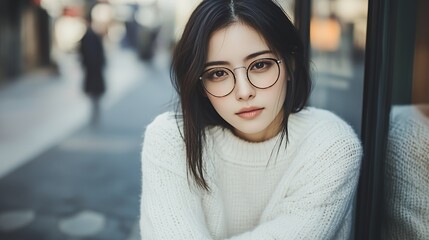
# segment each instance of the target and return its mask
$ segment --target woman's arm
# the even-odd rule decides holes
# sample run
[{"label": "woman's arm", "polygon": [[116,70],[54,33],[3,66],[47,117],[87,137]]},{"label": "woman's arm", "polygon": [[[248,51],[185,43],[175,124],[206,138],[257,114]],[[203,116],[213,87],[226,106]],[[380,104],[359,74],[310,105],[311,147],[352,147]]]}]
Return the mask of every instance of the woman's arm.
[{"label": "woman's arm", "polygon": [[142,152],[142,187],[140,228],[142,240],[163,239],[170,240],[174,239],[193,240],[198,240],[211,239],[210,234],[207,228],[201,204],[201,200],[197,190],[191,190],[187,180],[183,140],[180,136],[176,124],[171,122],[164,114],[159,117],[152,124],[148,126],[146,130]]},{"label": "woman's arm", "polygon": [[211,239],[205,221],[200,200],[197,195],[190,192],[186,177],[180,176],[174,173],[169,170],[155,165],[144,157],[142,162],[145,166],[143,169],[143,180],[141,206],[141,216],[140,223],[142,239],[177,239],[190,240]]}]

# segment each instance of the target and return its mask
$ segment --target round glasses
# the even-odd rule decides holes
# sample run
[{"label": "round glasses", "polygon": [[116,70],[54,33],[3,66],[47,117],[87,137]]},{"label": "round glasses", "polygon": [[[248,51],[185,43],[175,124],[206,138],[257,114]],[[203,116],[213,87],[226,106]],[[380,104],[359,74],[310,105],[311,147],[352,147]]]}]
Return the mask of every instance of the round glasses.
[{"label": "round glasses", "polygon": [[[247,78],[250,83],[255,87],[259,89],[264,89],[268,88],[272,86],[278,81],[280,73],[280,66],[281,60],[270,58],[261,58],[263,59],[258,59],[249,64],[247,68],[243,66],[233,69],[235,70],[241,68],[246,69]],[[210,94],[216,97],[223,97],[228,95],[234,90],[236,82],[236,78],[234,73],[231,69],[224,67],[214,67],[204,71],[200,78],[206,91]]]}]

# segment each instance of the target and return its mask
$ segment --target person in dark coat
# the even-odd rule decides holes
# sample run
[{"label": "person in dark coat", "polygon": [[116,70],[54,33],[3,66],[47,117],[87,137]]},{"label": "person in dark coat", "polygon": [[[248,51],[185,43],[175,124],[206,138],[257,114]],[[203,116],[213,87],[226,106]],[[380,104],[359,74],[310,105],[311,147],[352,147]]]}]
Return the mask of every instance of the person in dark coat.
[{"label": "person in dark coat", "polygon": [[92,29],[89,19],[88,24],[86,32],[81,40],[79,49],[84,70],[84,84],[83,89],[86,94],[90,97],[92,104],[92,111],[91,124],[98,124],[99,115],[100,111],[99,106],[100,99],[105,91],[105,83],[103,73],[103,69],[105,65],[105,55],[101,37]]}]

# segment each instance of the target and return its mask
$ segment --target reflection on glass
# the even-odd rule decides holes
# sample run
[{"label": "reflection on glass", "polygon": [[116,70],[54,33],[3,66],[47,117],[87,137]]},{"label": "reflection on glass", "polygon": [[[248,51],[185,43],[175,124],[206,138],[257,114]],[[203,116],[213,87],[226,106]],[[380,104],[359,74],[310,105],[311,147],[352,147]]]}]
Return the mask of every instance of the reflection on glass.
[{"label": "reflection on glass", "polygon": [[396,106],[392,107],[389,130],[388,143],[385,166],[385,179],[384,198],[385,212],[383,234],[385,239],[429,239],[429,128],[429,105],[408,105],[404,106]]},{"label": "reflection on glass", "polygon": [[351,124],[357,132],[360,132],[360,124],[362,108],[363,85],[364,71],[364,57],[368,0],[319,0],[312,2],[312,14],[310,26],[311,54],[311,66],[313,74],[314,88],[310,101],[311,105],[332,110]]},{"label": "reflection on glass", "polygon": [[[398,56],[404,56],[401,51],[414,52],[414,56],[410,55],[408,62],[412,61],[413,67],[407,70],[407,64],[402,57],[396,66],[400,71],[408,70],[410,78],[399,78],[393,83],[398,85],[398,91],[393,91],[391,100],[402,103],[391,108],[386,157],[384,167],[384,196],[382,205],[384,212],[382,222],[382,239],[390,240],[403,239],[429,239],[429,72],[428,68],[429,62],[429,31],[427,27],[429,16],[426,12],[429,8],[429,1],[418,0],[411,5],[405,4],[408,8],[403,7],[398,10],[398,16],[403,16],[396,21],[404,22],[404,16],[413,19],[411,23],[415,23],[415,30],[400,42],[407,44],[398,45],[395,51],[399,52]],[[403,34],[404,27],[414,29],[412,25],[409,23],[404,25],[397,24],[399,33]],[[401,95],[410,96],[405,98]]]}]

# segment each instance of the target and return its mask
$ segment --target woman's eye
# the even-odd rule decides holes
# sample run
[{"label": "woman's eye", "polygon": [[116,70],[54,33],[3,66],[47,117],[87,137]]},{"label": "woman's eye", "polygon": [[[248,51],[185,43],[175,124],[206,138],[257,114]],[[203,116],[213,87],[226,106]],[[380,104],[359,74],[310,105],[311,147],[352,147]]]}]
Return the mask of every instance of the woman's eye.
[{"label": "woman's eye", "polygon": [[226,70],[222,69],[214,69],[206,72],[206,74],[204,74],[203,78],[210,81],[220,81],[228,78],[229,75]]},{"label": "woman's eye", "polygon": [[257,63],[253,66],[257,69],[260,69],[264,67],[265,65],[265,63],[263,62],[259,62]]},{"label": "woman's eye", "polygon": [[226,73],[224,71],[220,70],[215,72],[214,73],[214,77],[221,77],[225,75]]},{"label": "woman's eye", "polygon": [[255,63],[251,66],[251,70],[261,70],[266,69],[270,67],[271,67],[272,63],[269,61],[259,61]]}]

